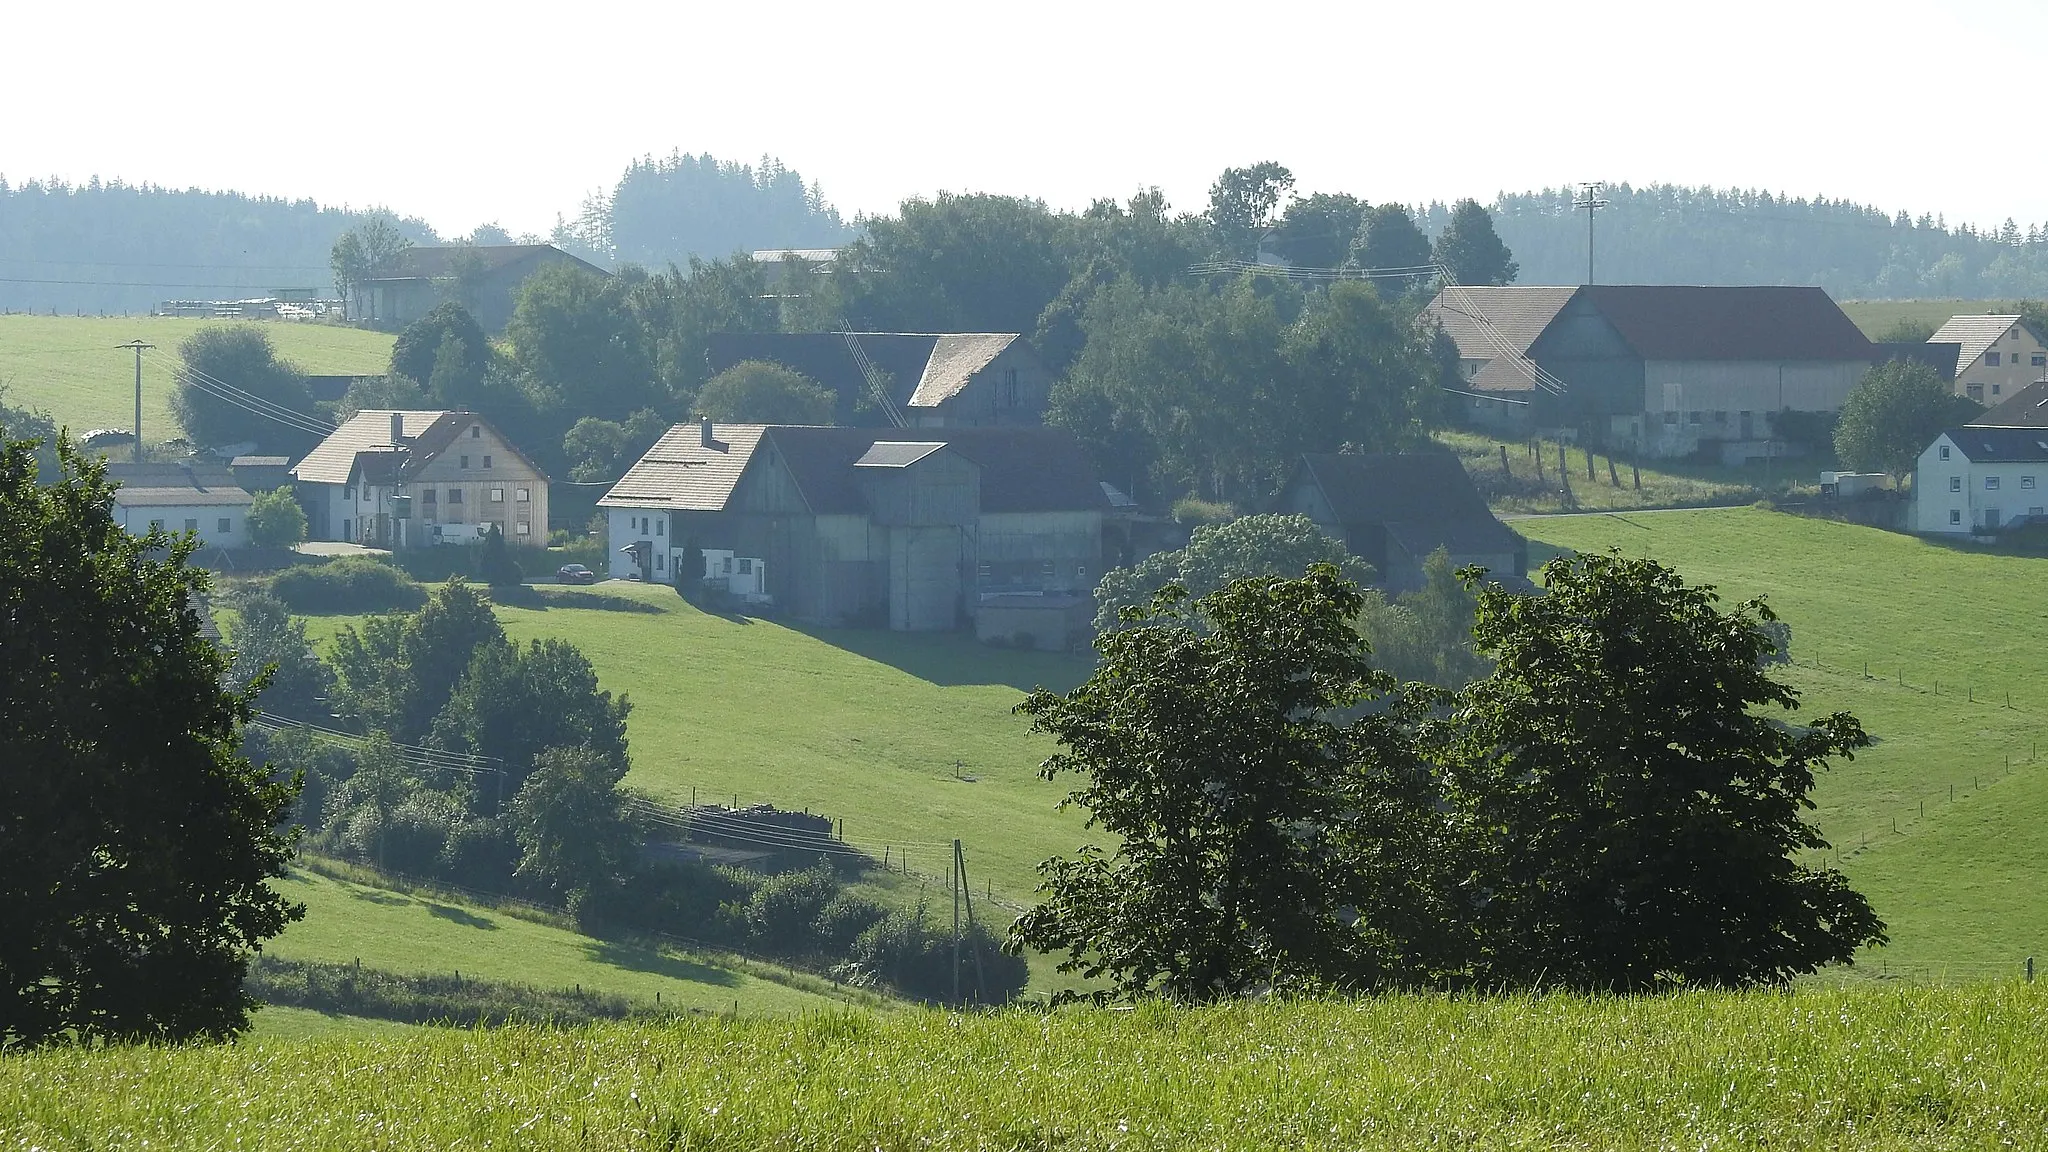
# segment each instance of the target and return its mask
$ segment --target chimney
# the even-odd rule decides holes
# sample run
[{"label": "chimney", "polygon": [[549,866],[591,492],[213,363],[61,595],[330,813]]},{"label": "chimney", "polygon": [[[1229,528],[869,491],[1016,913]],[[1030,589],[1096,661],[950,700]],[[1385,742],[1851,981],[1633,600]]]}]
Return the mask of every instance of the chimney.
[{"label": "chimney", "polygon": [[707,448],[712,448],[717,442],[714,435],[713,422],[709,416],[700,417],[700,447]]},{"label": "chimney", "polygon": [[394,447],[402,446],[404,442],[403,431],[403,417],[401,411],[391,411],[389,421],[389,442]]}]

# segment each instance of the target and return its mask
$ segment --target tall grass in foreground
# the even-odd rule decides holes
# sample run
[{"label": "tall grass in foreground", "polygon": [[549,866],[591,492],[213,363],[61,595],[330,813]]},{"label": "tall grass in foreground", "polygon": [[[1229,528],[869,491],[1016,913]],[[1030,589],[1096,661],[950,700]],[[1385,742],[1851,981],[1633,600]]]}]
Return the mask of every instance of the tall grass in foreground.
[{"label": "tall grass in foreground", "polygon": [[1630,999],[1402,997],[1362,1001],[965,1016],[922,1011],[883,1016],[838,1013],[793,1019],[694,1018],[665,1024],[606,1024],[583,1030],[428,1031],[398,1040],[328,1040],[180,1049],[62,1050],[0,1057],[0,1128],[6,1148],[733,1148],[875,1149],[924,1148],[1967,1149],[2048,1146],[2048,994],[2025,984],[1951,988],[1863,988]]}]

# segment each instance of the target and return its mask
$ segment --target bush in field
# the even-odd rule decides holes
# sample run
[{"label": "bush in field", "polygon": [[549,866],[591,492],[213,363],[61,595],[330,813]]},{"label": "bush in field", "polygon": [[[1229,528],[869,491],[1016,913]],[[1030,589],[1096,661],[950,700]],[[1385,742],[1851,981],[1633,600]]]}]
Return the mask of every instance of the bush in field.
[{"label": "bush in field", "polygon": [[246,518],[249,541],[253,546],[269,548],[288,548],[305,540],[308,526],[306,517],[290,487],[286,486],[254,496]]},{"label": "bush in field", "polygon": [[271,578],[270,593],[296,613],[352,614],[415,609],[426,602],[426,593],[416,582],[392,566],[368,557],[342,557],[320,565],[291,568]]},{"label": "bush in field", "polygon": [[[855,983],[881,983],[913,998],[952,1003],[955,989],[955,942],[950,925],[932,925],[923,906],[913,911],[892,911],[858,935],[842,970]],[[1020,956],[1005,954],[1000,939],[981,922],[963,926],[958,948],[958,1003],[995,1005],[1013,998],[1028,981],[1028,963]]]}]

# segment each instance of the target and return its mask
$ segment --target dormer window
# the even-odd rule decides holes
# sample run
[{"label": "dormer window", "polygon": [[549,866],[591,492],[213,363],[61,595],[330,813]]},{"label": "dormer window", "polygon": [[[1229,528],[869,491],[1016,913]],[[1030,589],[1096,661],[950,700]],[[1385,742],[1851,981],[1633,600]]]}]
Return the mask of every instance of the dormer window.
[{"label": "dormer window", "polygon": [[479,425],[472,425],[469,430],[470,438],[475,439],[480,438],[481,431]]}]

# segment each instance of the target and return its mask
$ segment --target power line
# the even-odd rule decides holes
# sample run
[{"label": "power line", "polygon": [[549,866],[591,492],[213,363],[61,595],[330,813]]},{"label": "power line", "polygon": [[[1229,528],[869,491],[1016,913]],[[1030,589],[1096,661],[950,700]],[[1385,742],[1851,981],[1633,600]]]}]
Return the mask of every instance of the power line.
[{"label": "power line", "polygon": [[319,418],[284,406],[236,387],[178,360],[173,360],[160,354],[151,354],[151,362],[173,373],[174,378],[226,403],[303,432],[324,437],[336,430],[335,426]]}]

